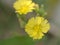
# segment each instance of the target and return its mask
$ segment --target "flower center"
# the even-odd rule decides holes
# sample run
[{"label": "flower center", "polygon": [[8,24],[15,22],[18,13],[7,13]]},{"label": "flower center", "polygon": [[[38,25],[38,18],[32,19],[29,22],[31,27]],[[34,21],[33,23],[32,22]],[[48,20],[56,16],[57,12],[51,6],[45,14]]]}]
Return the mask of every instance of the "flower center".
[{"label": "flower center", "polygon": [[40,30],[40,26],[38,25],[36,25],[32,28],[36,31]]},{"label": "flower center", "polygon": [[28,10],[27,6],[25,6],[21,8],[21,11],[24,12]]}]

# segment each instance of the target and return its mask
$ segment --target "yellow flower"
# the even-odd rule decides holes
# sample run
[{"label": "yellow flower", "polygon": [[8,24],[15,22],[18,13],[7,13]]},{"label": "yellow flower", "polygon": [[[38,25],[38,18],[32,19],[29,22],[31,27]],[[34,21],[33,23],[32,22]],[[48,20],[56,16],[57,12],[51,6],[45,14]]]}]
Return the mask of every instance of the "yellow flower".
[{"label": "yellow flower", "polygon": [[25,31],[28,35],[34,39],[41,39],[44,35],[44,33],[47,33],[50,28],[50,24],[48,22],[48,20],[47,20],[42,17],[36,16],[38,17],[33,17],[30,19],[29,20],[25,27]]},{"label": "yellow flower", "polygon": [[15,9],[17,13],[22,14],[28,14],[26,13],[31,12],[36,8],[34,7],[35,5],[35,3],[31,1],[33,0],[17,0],[14,4],[13,6]]}]

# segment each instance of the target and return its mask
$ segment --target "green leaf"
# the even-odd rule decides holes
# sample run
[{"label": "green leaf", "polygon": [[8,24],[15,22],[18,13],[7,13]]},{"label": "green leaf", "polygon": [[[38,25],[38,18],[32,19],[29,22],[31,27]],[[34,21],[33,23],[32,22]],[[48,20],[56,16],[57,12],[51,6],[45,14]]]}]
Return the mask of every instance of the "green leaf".
[{"label": "green leaf", "polygon": [[1,40],[0,41],[0,45],[34,45],[34,41],[30,38],[26,36],[21,36],[23,37],[18,36],[16,37],[7,39]]}]

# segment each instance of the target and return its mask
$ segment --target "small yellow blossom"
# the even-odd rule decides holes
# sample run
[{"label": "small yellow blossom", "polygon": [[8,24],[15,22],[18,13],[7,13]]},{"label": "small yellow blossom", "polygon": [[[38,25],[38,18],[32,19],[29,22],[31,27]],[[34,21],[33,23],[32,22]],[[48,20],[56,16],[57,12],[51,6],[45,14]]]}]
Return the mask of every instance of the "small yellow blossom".
[{"label": "small yellow blossom", "polygon": [[28,35],[34,39],[41,39],[44,35],[44,33],[47,33],[50,28],[50,24],[49,24],[47,19],[45,19],[42,17],[36,16],[38,17],[33,17],[30,19],[29,20],[25,27],[25,31]]},{"label": "small yellow blossom", "polygon": [[28,12],[32,12],[34,8],[35,9],[34,5],[35,7],[35,5],[34,1],[33,3],[32,0],[17,0],[14,4],[13,6],[15,9],[17,13],[22,14],[27,14]]}]

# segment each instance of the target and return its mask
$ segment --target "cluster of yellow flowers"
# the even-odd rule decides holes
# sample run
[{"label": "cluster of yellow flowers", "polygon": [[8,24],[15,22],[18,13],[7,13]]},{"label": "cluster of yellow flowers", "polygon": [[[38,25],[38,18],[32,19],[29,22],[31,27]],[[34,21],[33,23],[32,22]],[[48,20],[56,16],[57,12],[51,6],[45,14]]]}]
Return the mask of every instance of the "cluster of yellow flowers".
[{"label": "cluster of yellow flowers", "polygon": [[[43,34],[48,32],[50,28],[50,24],[49,24],[48,20],[43,17],[42,18],[39,14],[39,16],[36,16],[29,19],[24,28],[25,28],[25,31],[28,35],[34,39],[40,39],[45,35]],[[38,5],[33,2],[31,1],[33,0],[17,0],[14,4],[13,6],[16,11],[16,13],[17,13],[21,14],[19,15],[26,14],[33,11],[33,10],[37,11],[34,9],[37,9],[37,7],[39,7]],[[38,6],[36,7],[34,6]],[[38,10],[39,10],[40,9],[38,9]]]}]

